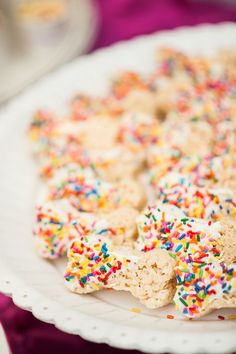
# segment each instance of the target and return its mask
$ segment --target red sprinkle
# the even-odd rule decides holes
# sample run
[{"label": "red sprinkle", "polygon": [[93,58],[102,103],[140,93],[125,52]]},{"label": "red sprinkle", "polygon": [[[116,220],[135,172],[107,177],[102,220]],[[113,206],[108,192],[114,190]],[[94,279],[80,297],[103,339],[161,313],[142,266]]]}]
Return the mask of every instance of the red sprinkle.
[{"label": "red sprinkle", "polygon": [[225,320],[225,317],[220,315],[218,315],[218,319],[221,320]]}]

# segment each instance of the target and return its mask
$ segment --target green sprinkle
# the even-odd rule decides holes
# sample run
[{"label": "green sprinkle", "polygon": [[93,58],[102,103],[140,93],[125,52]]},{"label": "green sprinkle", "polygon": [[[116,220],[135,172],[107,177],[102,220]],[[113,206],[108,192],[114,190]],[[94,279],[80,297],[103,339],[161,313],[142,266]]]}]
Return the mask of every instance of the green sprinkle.
[{"label": "green sprinkle", "polygon": [[207,265],[207,263],[202,263],[204,264],[201,264],[197,267],[200,268],[201,268]]},{"label": "green sprinkle", "polygon": [[203,293],[205,292],[203,290],[201,295],[200,291],[197,295],[198,298],[202,299],[206,298],[207,294]]},{"label": "green sprinkle", "polygon": [[175,261],[176,259],[176,255],[172,253],[169,252],[169,254]]},{"label": "green sprinkle", "polygon": [[184,306],[188,307],[188,305],[180,296],[179,300],[181,301]]},{"label": "green sprinkle", "polygon": [[195,116],[191,118],[192,123],[193,122],[197,122],[199,119],[199,117]]},{"label": "green sprinkle", "polygon": [[157,221],[154,215],[152,213],[152,217],[155,223]]},{"label": "green sprinkle", "polygon": [[187,269],[181,269],[181,272],[185,273],[189,273],[190,271]]},{"label": "green sprinkle", "polygon": [[182,221],[180,222],[183,222],[185,225],[186,221],[187,223],[189,219],[188,218],[184,218],[180,220]]}]

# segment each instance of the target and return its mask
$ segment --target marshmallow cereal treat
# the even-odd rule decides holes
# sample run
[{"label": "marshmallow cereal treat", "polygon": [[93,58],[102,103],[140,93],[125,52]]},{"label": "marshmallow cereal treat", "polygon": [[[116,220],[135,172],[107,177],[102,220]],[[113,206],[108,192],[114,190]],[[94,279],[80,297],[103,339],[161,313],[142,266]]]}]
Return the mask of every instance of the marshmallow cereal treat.
[{"label": "marshmallow cereal treat", "polygon": [[112,239],[112,242],[116,245],[131,245],[137,235],[136,221],[138,214],[137,210],[127,207],[122,207],[105,214],[94,215],[94,214],[82,212],[78,212],[65,203],[56,202],[58,203],[47,203],[37,206],[36,210],[35,227],[34,231],[35,239],[35,244],[39,254],[44,258],[55,259],[64,256],[66,253],[70,242],[78,237],[90,235],[105,236]]},{"label": "marshmallow cereal treat", "polygon": [[68,262],[65,274],[66,285],[70,290],[79,294],[90,293],[105,288],[128,291],[137,298],[149,308],[155,308],[163,306],[170,302],[175,291],[174,262],[164,250],[156,250],[145,255],[140,252],[127,248],[117,247],[113,247],[110,241],[105,238],[94,237],[92,236],[87,238],[83,237],[77,239],[72,242],[68,252]]},{"label": "marshmallow cereal treat", "polygon": [[153,117],[145,113],[141,112],[133,112],[122,116],[121,120],[120,139],[121,143],[128,147],[131,151],[135,151],[139,152],[146,148],[151,144],[155,144],[158,140],[159,124],[157,120]]},{"label": "marshmallow cereal treat", "polygon": [[[231,264],[227,265],[228,259],[227,251],[230,253],[228,249],[228,239],[235,229],[235,225],[228,221],[212,223],[200,219],[193,219],[186,217],[181,218],[166,212],[156,206],[154,207],[148,207],[140,217],[138,221],[139,237],[137,243],[137,248],[146,252],[156,248],[165,249],[176,262],[175,268],[177,284],[174,299],[177,308],[185,315],[189,317],[199,317],[215,308],[236,306],[236,264]],[[235,244],[231,244],[234,246],[233,255],[236,251]],[[225,234],[228,234],[225,241]]]},{"label": "marshmallow cereal treat", "polygon": [[178,312],[190,319],[199,318],[217,309],[236,306],[236,88],[235,51],[226,48],[210,56],[190,55],[175,48],[161,47],[153,55],[153,70],[141,72],[127,70],[116,74],[111,80],[106,93],[99,96],[91,95],[85,92],[75,92],[63,114],[40,108],[34,114],[28,130],[28,135],[33,156],[36,161],[42,187],[36,208],[33,229],[35,248],[40,256],[51,261],[60,258],[65,264],[64,278],[67,289],[78,294],[86,294],[105,289],[128,292],[149,309],[155,309],[173,303]]},{"label": "marshmallow cereal treat", "polygon": [[145,197],[141,183],[138,182],[132,179],[128,179],[117,182],[107,182],[93,175],[93,171],[89,169],[77,168],[72,169],[68,168],[59,169],[48,185],[48,200],[56,200],[67,199],[70,204],[79,211],[90,212],[95,212],[98,210],[108,211],[121,206],[128,206],[141,209],[145,202]]},{"label": "marshmallow cereal treat", "polygon": [[157,191],[158,200],[164,205],[172,205],[182,210],[187,216],[191,217],[207,219],[215,221],[225,216],[229,215],[236,216],[236,203],[234,200],[234,195],[230,189],[216,189],[218,188],[213,189],[196,186],[187,178],[179,174],[170,173],[160,179]]}]

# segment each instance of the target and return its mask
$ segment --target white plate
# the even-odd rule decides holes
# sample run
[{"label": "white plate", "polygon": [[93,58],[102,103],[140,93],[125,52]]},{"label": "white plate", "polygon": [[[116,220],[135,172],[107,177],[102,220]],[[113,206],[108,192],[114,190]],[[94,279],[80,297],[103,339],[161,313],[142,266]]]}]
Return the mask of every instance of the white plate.
[{"label": "white plate", "polygon": [[[236,314],[236,310],[222,310],[203,319],[191,322],[177,314],[171,306],[155,311],[147,310],[128,294],[120,292],[104,291],[93,295],[79,296],[69,292],[64,288],[62,275],[63,261],[50,263],[39,258],[34,251],[32,236],[32,212],[37,192],[38,180],[36,174],[36,168],[31,158],[26,135],[26,129],[34,110],[40,107],[50,108],[60,112],[66,112],[66,103],[76,91],[82,90],[89,93],[100,94],[106,91],[110,78],[120,70],[125,68],[148,72],[154,66],[154,50],[160,45],[171,45],[192,53],[209,54],[221,47],[235,46],[236,25],[224,24],[216,26],[207,25],[194,28],[187,28],[164,32],[122,43],[82,58],[52,74],[9,104],[0,114],[0,156],[1,164],[0,205],[0,290],[12,296],[15,303],[21,307],[30,310],[37,318],[54,324],[63,331],[76,334],[95,342],[104,342],[117,347],[155,353],[161,352],[188,353],[205,352],[209,353],[232,352],[236,349],[236,321],[226,319],[229,315]],[[138,307],[142,313],[131,312],[132,307]],[[171,320],[166,318],[166,314],[174,314],[175,319]],[[219,314],[225,317],[224,322],[216,318]]]}]

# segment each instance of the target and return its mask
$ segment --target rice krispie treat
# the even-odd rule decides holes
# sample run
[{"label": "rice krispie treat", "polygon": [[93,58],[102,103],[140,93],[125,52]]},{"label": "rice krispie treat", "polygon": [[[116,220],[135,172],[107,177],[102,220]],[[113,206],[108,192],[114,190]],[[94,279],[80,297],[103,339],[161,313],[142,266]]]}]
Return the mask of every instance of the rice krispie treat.
[{"label": "rice krispie treat", "polygon": [[167,304],[171,301],[175,291],[174,265],[174,261],[169,257],[167,252],[163,250],[155,250],[145,255],[141,252],[136,251],[125,247],[116,247],[112,246],[111,242],[105,238],[99,238],[89,237],[86,239],[82,237],[79,239],[74,240],[70,246],[68,253],[68,262],[64,277],[66,285],[68,289],[79,294],[90,293],[105,288],[128,291],[149,308],[155,308],[163,306]]},{"label": "rice krispie treat", "polygon": [[176,173],[169,173],[160,179],[156,192],[158,203],[164,205],[172,205],[182,210],[187,217],[201,218],[215,221],[227,215],[236,216],[236,203],[234,199],[234,195],[232,191],[228,189],[218,188],[218,189],[198,187],[194,184],[185,176]]},{"label": "rice krispie treat", "polygon": [[48,185],[48,199],[51,201],[56,200],[67,199],[71,205],[79,211],[88,212],[95,212],[99,210],[108,211],[121,206],[128,206],[140,209],[144,206],[146,199],[145,193],[141,183],[132,179],[126,179],[116,183],[107,182],[98,178],[92,174],[90,169],[73,169],[68,171],[67,167],[57,171],[53,179],[51,179]]},{"label": "rice krispie treat", "polygon": [[119,122],[115,119],[109,118],[105,116],[91,117],[78,123],[76,120],[68,119],[60,119],[47,112],[40,112],[39,110],[36,114],[29,130],[29,134],[33,144],[34,153],[42,168],[42,176],[51,177],[56,169],[67,164],[72,162],[84,167],[89,166],[93,163],[90,158],[90,152],[99,150],[101,151],[115,149],[118,142]]},{"label": "rice krispie treat", "polygon": [[225,66],[226,70],[229,71],[230,74],[236,74],[236,50],[228,49],[224,49],[219,52],[217,58],[218,61]]},{"label": "rice krispie treat", "polygon": [[235,178],[236,165],[233,164],[231,155],[227,154],[220,156],[207,155],[202,157],[194,155],[184,155],[180,149],[172,147],[153,147],[148,150],[148,164],[150,165],[149,176],[150,183],[157,189],[160,179],[166,174],[170,172],[180,174],[188,178],[194,185],[201,187],[215,187],[219,188],[223,187],[227,189],[229,181],[233,181]]},{"label": "rice krispie treat", "polygon": [[154,92],[150,90],[137,90],[137,89],[130,92],[122,99],[121,104],[123,108],[124,112],[138,112],[138,113],[142,112],[152,116],[158,118],[158,106],[155,92]]},{"label": "rice krispie treat", "polygon": [[81,138],[83,146],[87,149],[93,149],[91,150],[101,149],[105,150],[113,148],[118,141],[119,127],[119,121],[105,116],[98,116],[90,119],[82,123],[83,127],[82,137]]},{"label": "rice krispie treat", "polygon": [[[206,156],[210,154],[214,142],[215,134],[214,130],[210,124],[206,122],[202,121],[191,121],[184,124],[180,121],[181,122],[173,122],[166,120],[162,125],[160,129],[159,138],[159,145],[164,146],[168,144],[168,146],[174,146],[175,148],[179,148],[184,155],[193,155],[202,157]],[[201,144],[198,142],[201,141]]]},{"label": "rice krispie treat", "polygon": [[206,57],[189,56],[185,53],[173,48],[162,47],[157,50],[156,55],[156,62],[157,66],[155,74],[157,78],[164,77],[171,78],[174,83],[176,79],[181,79],[188,80],[189,84],[194,83],[201,79],[205,79],[208,75],[211,67],[209,59]]},{"label": "rice krispie treat", "polygon": [[120,128],[119,137],[120,143],[132,151],[137,152],[145,152],[145,149],[152,144],[154,144],[158,141],[160,126],[158,121],[153,117],[142,112],[131,112],[124,115],[121,119],[121,124]]},{"label": "rice krispie treat", "polygon": [[34,115],[33,120],[29,129],[29,134],[34,154],[40,167],[40,173],[42,177],[47,178],[53,177],[55,170],[71,163],[76,164],[81,167],[86,167],[90,165],[90,162],[87,151],[86,152],[82,145],[81,134],[82,130],[81,126],[74,122],[64,119],[59,119],[49,112],[39,111]]},{"label": "rice krispie treat", "polygon": [[[189,317],[200,317],[216,308],[236,306],[236,264],[228,264],[229,257],[232,260],[232,249],[227,256],[229,238],[236,237],[234,233],[236,224],[226,221],[222,225],[220,222],[214,223],[198,219],[182,218],[176,217],[175,215],[167,214],[158,207],[148,207],[140,217],[138,221],[139,238],[137,244],[138,249],[148,251],[157,248],[166,249],[171,257],[176,261],[175,270],[177,283],[174,301],[177,309],[185,315]],[[224,236],[225,232],[229,235],[225,240]],[[235,255],[235,248],[233,252]]]},{"label": "rice krispie treat", "polygon": [[136,154],[124,146],[120,144],[113,148],[105,151],[101,150],[94,150],[88,152],[89,158],[91,162],[91,165],[98,177],[104,180],[113,182],[122,180],[124,177],[124,170],[125,174],[129,178],[137,178],[144,168],[144,154]]},{"label": "rice krispie treat", "polygon": [[77,94],[72,100],[70,106],[70,119],[78,121],[86,120],[94,116],[102,115],[103,116],[116,117],[120,115],[123,111],[119,101],[113,97],[109,96],[104,98],[96,97],[92,97],[87,95],[81,94]]},{"label": "rice krispie treat", "polygon": [[78,144],[81,144],[81,134],[83,130],[83,127],[68,119],[59,117],[50,112],[40,110],[35,113],[32,122],[29,128],[29,136],[32,143],[33,152],[37,157],[44,156],[50,149],[52,145],[60,147],[65,146],[72,140]]},{"label": "rice krispie treat", "polygon": [[119,208],[106,213],[94,214],[78,212],[65,203],[58,202],[57,204],[53,203],[46,203],[43,205],[37,206],[35,224],[34,228],[35,242],[38,253],[44,258],[55,259],[65,255],[71,241],[81,236],[88,237],[100,237],[100,235],[110,238],[114,245],[129,245],[131,248],[137,234],[137,230],[135,220],[137,219],[138,213],[136,210],[128,207]]},{"label": "rice krispie treat", "polygon": [[236,221],[235,217],[232,217],[228,216],[223,218],[220,222],[221,226],[220,231],[220,237],[222,241],[219,245],[220,248],[222,253],[222,256],[226,265],[236,264],[236,255],[235,251],[236,247]]}]

